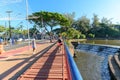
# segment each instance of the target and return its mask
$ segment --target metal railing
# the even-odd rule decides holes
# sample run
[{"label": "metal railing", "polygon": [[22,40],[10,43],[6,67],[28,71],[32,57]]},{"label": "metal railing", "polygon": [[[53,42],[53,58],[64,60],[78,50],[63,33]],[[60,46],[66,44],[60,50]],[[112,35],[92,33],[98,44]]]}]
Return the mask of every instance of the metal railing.
[{"label": "metal railing", "polygon": [[81,77],[80,71],[79,71],[77,66],[72,56],[66,43],[65,44],[65,51],[66,51],[69,64],[71,73],[72,75],[72,80],[83,80],[82,75]]}]

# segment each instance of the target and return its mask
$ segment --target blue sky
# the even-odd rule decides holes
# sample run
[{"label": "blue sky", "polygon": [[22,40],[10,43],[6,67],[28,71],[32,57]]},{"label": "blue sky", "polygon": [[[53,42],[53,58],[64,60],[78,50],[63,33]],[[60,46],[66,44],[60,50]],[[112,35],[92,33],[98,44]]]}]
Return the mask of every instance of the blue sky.
[{"label": "blue sky", "polygon": [[[90,19],[92,19],[93,15],[93,14],[97,14],[100,19],[104,17],[108,18],[109,20],[110,18],[113,23],[120,23],[120,0],[28,0],[29,9],[28,7],[29,14],[34,13],[32,12],[45,11],[55,12],[64,13],[70,13],[75,12],[75,19],[81,18],[80,17],[85,15]],[[8,14],[6,12],[7,10],[11,10],[12,11],[11,16],[11,18],[17,18],[21,19],[25,18],[26,14],[26,9],[25,0],[0,0],[0,18],[6,17],[7,19]],[[18,21],[12,20],[11,23],[11,25],[15,27],[16,26],[22,21],[24,22],[22,24],[26,26],[26,22],[25,22],[22,20],[16,20]],[[0,20],[0,24],[4,25],[6,21],[7,25],[8,25],[7,20]],[[20,14],[22,15],[17,15]]]},{"label": "blue sky", "polygon": [[[38,0],[32,1],[34,0],[29,0],[29,3],[33,11],[37,11],[41,10],[50,11],[64,13],[70,13],[75,12],[76,14],[76,19],[81,17],[82,16],[86,15],[88,18],[92,19],[93,15],[93,14],[97,14],[100,19],[104,17],[109,18],[107,19],[114,18],[111,20],[115,23],[120,21],[120,0],[44,0],[40,1],[42,0]],[[37,4],[35,5],[31,6],[33,5],[31,4]]]}]

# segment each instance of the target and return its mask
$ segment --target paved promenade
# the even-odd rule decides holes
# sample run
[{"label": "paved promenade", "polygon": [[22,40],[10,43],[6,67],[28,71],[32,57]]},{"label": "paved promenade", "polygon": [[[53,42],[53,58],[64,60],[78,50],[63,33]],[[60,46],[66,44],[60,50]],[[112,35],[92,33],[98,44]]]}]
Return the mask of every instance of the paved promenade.
[{"label": "paved promenade", "polygon": [[33,54],[31,46],[30,47],[26,46],[19,48],[18,48],[14,50],[10,50],[1,54],[0,55],[0,80],[7,80],[15,74],[25,66],[31,61],[33,60],[34,56],[37,52],[38,52],[44,49],[50,45],[54,43],[45,42],[47,43],[41,43],[37,44],[37,48],[35,53]]},{"label": "paved promenade", "polygon": [[[59,48],[56,43],[55,45],[50,48],[50,49],[45,52],[45,54],[42,54],[40,58],[39,56],[35,58],[38,60],[33,61],[34,63],[29,67],[26,68],[28,69],[23,72],[25,73],[20,74],[20,72],[10,79],[11,80],[17,80],[15,79],[20,80],[72,80],[70,70],[66,56],[64,45],[61,46],[61,49],[59,49]],[[20,76],[17,78],[15,77]]]}]

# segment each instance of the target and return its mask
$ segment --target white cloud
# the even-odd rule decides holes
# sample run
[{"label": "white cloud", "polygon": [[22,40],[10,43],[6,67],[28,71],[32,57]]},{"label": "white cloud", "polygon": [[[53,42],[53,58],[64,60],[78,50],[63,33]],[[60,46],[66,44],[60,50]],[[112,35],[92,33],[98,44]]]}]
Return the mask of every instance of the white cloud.
[{"label": "white cloud", "polygon": [[22,0],[0,0],[0,6],[5,6],[10,4],[22,2]]}]

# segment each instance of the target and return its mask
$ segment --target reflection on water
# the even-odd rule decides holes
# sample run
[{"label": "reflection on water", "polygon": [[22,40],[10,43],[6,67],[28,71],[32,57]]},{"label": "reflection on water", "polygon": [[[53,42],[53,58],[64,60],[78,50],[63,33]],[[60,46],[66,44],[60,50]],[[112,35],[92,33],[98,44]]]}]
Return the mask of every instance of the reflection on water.
[{"label": "reflection on water", "polygon": [[101,79],[101,75],[100,70],[101,72],[100,67],[101,63],[103,60],[103,58],[96,55],[82,52],[76,52],[77,58],[75,58],[75,61],[80,71],[83,78],[83,80],[103,80]]},{"label": "reflection on water", "polygon": [[[110,77],[108,67],[108,57],[109,55],[113,55],[119,51],[120,49],[120,40],[89,40],[85,42],[79,42],[82,43],[91,43],[89,44],[79,44],[76,48],[77,51],[76,50],[77,58],[75,58],[76,63],[82,75],[84,80],[110,80]],[[109,46],[93,45],[91,44],[102,44],[107,45]],[[114,45],[114,47],[113,47],[109,45]],[[80,52],[77,52],[78,50]],[[83,51],[85,52],[82,52]]]},{"label": "reflection on water", "polygon": [[88,41],[84,41],[80,43],[88,43],[95,44],[99,44],[112,45],[120,46],[120,40],[86,40]]}]

